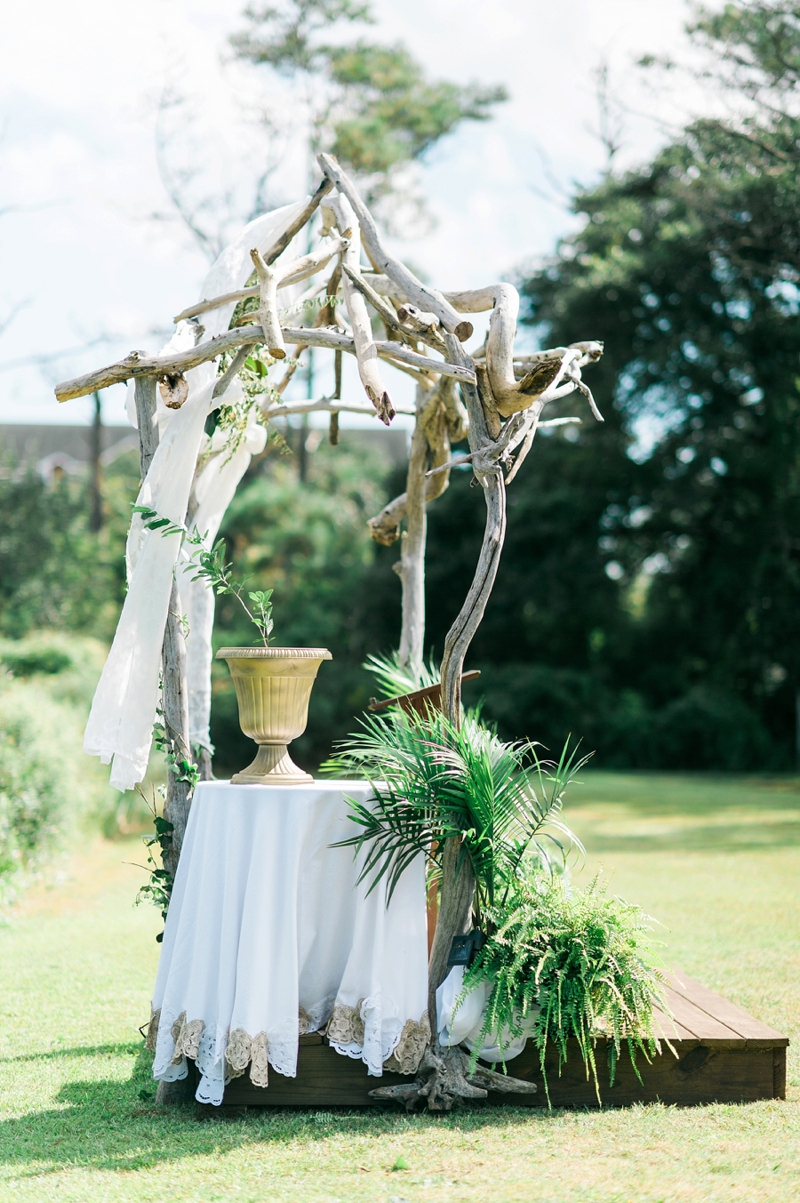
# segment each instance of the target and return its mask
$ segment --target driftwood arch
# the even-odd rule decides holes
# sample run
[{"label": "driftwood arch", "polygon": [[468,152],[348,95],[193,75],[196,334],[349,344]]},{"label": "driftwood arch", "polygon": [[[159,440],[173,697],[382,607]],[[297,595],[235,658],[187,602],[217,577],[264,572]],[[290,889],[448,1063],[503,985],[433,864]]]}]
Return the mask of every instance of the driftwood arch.
[{"label": "driftwood arch", "polygon": [[[602,420],[581,372],[602,355],[602,343],[581,342],[528,354],[514,354],[519,298],[507,282],[471,291],[441,292],[424,284],[388,250],[353,182],[329,154],[317,157],[324,178],[313,195],[267,251],[250,250],[258,283],[199,301],[176,316],[177,328],[193,332],[194,346],[152,358],[135,351],[120,362],[58,385],[54,391],[61,402],[133,379],[144,482],[159,441],[155,416],[159,391],[166,406],[180,409],[190,395],[185,373],[228,354],[232,359],[213,385],[213,399],[222,400],[255,345],[265,346],[276,365],[295,347],[295,355],[261,410],[265,419],[328,411],[334,437],[339,412],[373,412],[388,426],[396,412],[382,373],[385,364],[412,376],[417,384],[407,488],[368,523],[372,537],[383,545],[401,541],[398,570],[402,589],[401,661],[415,671],[421,667],[424,641],[424,575],[427,505],[446,490],[452,466],[469,463],[486,502],[486,520],[480,555],[469,591],[446,639],[441,670],[443,708],[453,723],[459,723],[461,675],[467,651],[484,614],[498,568],[506,527],[506,486],[514,480],[533,444],[546,405],[575,391],[583,395],[596,419]],[[487,1089],[528,1090],[527,1084],[480,1069],[467,1081],[465,1056],[457,1050],[439,1048],[436,1031],[416,1084],[373,1092],[412,1105],[424,1101],[433,1110],[449,1109],[458,1098],[485,1097]],[[439,917],[429,963],[429,1015],[435,1016],[435,990],[444,978],[452,938],[469,928],[474,885],[469,868],[456,872],[458,847],[445,847]],[[163,711],[169,749],[177,758],[190,757],[186,654],[178,610],[177,587],[174,583],[163,636]],[[283,403],[282,394],[304,348],[325,348],[334,351],[336,387],[331,397]],[[281,326],[278,302],[281,289],[318,276],[330,267],[322,285],[313,282],[305,296],[316,296],[324,286],[326,301],[312,326]],[[167,868],[175,871],[190,804],[189,783],[171,775],[164,812],[176,829]],[[249,321],[204,340],[203,316],[248,298],[258,298],[258,308]],[[353,354],[369,406],[345,402],[341,395],[341,354]],[[284,258],[294,237],[321,210],[319,246],[297,259]],[[474,334],[468,314],[491,311],[485,345],[470,355],[462,345]],[[469,439],[469,452],[451,458],[451,443]],[[341,291],[348,323],[338,320],[334,300]],[[385,328],[385,339],[373,335],[373,314]],[[199,758],[202,776],[210,773],[208,754]]]}]

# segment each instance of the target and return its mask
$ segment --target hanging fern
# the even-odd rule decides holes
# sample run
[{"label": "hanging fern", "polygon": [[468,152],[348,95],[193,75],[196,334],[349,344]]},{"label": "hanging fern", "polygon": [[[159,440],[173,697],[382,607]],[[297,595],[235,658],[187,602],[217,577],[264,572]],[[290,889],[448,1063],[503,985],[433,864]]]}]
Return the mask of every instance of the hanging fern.
[{"label": "hanging fern", "polygon": [[663,991],[664,978],[652,942],[652,921],[639,907],[607,894],[607,888],[598,875],[586,891],[571,890],[561,879],[537,872],[524,881],[517,878],[513,894],[501,905],[488,909],[484,919],[491,934],[467,974],[455,1010],[462,1004],[466,995],[482,982],[492,983],[481,1034],[474,1044],[473,1067],[487,1038],[507,1043],[523,1033],[523,1020],[536,1016],[534,1035],[549,1105],[545,1058],[548,1042],[557,1050],[559,1073],[567,1059],[568,1042],[574,1037],[600,1102],[600,1095],[595,1052],[598,1039],[605,1038],[612,1086],[622,1046],[627,1047],[636,1075],[641,1079],[635,1058],[640,1052],[648,1061],[660,1048],[655,1009],[668,1010]]}]

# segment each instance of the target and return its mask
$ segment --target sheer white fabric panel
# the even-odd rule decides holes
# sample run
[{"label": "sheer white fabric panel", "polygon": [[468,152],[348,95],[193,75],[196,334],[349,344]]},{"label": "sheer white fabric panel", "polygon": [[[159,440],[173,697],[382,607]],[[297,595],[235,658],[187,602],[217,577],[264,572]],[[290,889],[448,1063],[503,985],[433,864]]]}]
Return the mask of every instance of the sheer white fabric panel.
[{"label": "sheer white fabric panel", "polygon": [[[146,774],[157,705],[161,650],[179,538],[145,530],[138,514],[131,523],[126,552],[129,586],[112,647],[97,688],[85,734],[84,750],[111,765],[111,784],[122,791],[133,788]],[[180,410],[167,410],[159,396],[157,417],[161,439],[137,500],[177,523],[184,523],[206,416],[221,400],[211,398],[217,370],[212,362],[188,372],[189,396]],[[200,300],[242,288],[252,270],[251,247],[266,251],[299,214],[305,202],[298,202],[259,217],[221,254],[203,283]],[[196,684],[210,663],[210,635],[214,612],[208,598],[186,596],[181,605],[196,611],[196,644],[189,654],[198,700],[193,725],[206,743],[208,687]],[[214,487],[209,487],[209,523],[216,515],[217,529],[223,513],[222,498],[230,498],[250,459],[240,455],[230,472],[220,466]],[[202,316],[204,342],[228,328],[234,303]],[[161,354],[185,350],[194,345],[197,327],[187,322],[181,324]],[[128,412],[136,422],[130,385]]]}]

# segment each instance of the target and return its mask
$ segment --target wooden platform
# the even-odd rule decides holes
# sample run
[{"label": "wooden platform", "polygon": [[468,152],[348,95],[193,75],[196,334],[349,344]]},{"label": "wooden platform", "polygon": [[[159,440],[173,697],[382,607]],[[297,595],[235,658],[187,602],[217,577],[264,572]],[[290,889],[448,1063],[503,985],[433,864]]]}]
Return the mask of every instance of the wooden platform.
[{"label": "wooden platform", "polygon": [[[639,1101],[683,1105],[725,1102],[739,1103],[785,1097],[787,1038],[689,977],[672,978],[667,994],[672,1017],[660,1016],[660,1022],[677,1055],[666,1048],[649,1064],[640,1057],[638,1063],[643,1083],[638,1080],[626,1053],[621,1057],[614,1086],[609,1088],[605,1050],[599,1042],[597,1053],[602,1106],[627,1106]],[[298,1073],[294,1080],[271,1072],[269,1088],[254,1087],[246,1076],[233,1080],[226,1089],[222,1110],[256,1106],[357,1107],[375,1105],[368,1092],[378,1085],[389,1085],[409,1080],[394,1074],[384,1074],[380,1080],[369,1076],[363,1063],[337,1054],[320,1035],[300,1037]],[[548,1054],[546,1065],[551,1102],[554,1107],[598,1107],[594,1086],[586,1080],[584,1067],[576,1046],[559,1078],[554,1054]],[[544,1107],[547,1103],[536,1051],[531,1045],[508,1065],[513,1075],[539,1084],[536,1096],[489,1095],[489,1104]],[[198,1105],[198,1116],[221,1109]]]}]

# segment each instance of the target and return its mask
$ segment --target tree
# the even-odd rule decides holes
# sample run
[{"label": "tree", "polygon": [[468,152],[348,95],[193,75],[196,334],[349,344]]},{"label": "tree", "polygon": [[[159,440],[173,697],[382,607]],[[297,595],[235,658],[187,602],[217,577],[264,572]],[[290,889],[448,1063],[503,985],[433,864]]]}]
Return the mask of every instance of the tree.
[{"label": "tree", "polygon": [[267,66],[297,83],[305,112],[310,166],[319,151],[329,151],[359,176],[369,202],[396,191],[403,170],[421,159],[432,146],[466,120],[488,120],[494,107],[508,96],[503,86],[487,87],[475,83],[463,87],[444,81],[430,80],[407,48],[400,43],[390,46],[363,40],[341,41],[344,30],[351,25],[374,22],[369,5],[349,0],[288,0],[280,6],[252,6],[244,12],[250,27],[231,39],[237,56],[256,64]]},{"label": "tree", "polygon": [[797,616],[800,597],[799,484],[800,460],[800,259],[798,181],[800,124],[793,96],[800,59],[800,4],[728,3],[721,13],[700,10],[693,35],[718,55],[717,78],[747,100],[747,110],[738,120],[697,120],[644,167],[578,193],[574,209],[586,217],[581,231],[563,241],[553,259],[528,274],[524,287],[530,322],[542,323],[554,343],[576,329],[590,328],[606,341],[600,401],[619,412],[616,463],[629,451],[628,464],[598,503],[584,548],[590,556],[599,548],[609,573],[618,578],[619,606],[629,617],[627,647],[606,646],[599,659],[619,698],[625,688],[635,693],[631,726],[642,745],[638,763],[737,768],[790,764],[793,755],[794,699],[800,680]]}]

